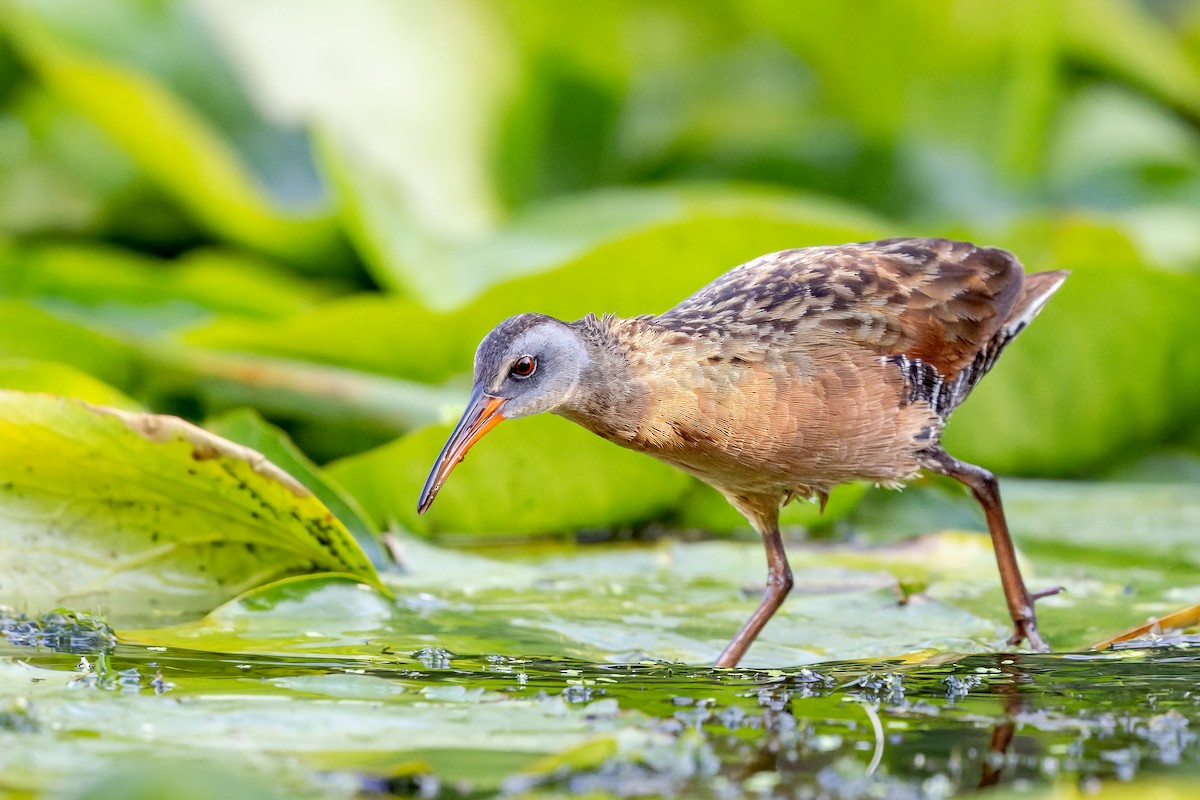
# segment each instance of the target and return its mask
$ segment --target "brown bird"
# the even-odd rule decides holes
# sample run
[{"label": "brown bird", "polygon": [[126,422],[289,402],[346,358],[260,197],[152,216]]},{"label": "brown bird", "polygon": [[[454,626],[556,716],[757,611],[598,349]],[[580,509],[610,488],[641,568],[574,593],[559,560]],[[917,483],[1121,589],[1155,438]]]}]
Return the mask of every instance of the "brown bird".
[{"label": "brown bird", "polygon": [[439,456],[424,487],[417,509],[423,513],[469,448],[500,421],[550,410],[607,439],[677,466],[718,489],[764,538],[768,565],[767,586],[759,607],[714,662],[719,667],[735,666],[794,585],[778,527],[779,509],[796,496],[824,501],[834,485],[861,479],[896,488],[925,470],[951,476],[969,487],[985,513],[1014,630],[1008,642],[1048,650],[1037,630],[1034,601],[1059,589],[1030,594],[1021,576],[993,474],[946,454],[938,441],[947,418],[1067,277],[1063,270],[1026,275],[1016,257],[1004,250],[942,239],[896,238],[873,242],[788,250],[763,256],[735,268],[662,315],[628,318],[588,316],[570,323],[530,312],[506,319],[484,338],[475,356],[473,389],[469,406]]}]

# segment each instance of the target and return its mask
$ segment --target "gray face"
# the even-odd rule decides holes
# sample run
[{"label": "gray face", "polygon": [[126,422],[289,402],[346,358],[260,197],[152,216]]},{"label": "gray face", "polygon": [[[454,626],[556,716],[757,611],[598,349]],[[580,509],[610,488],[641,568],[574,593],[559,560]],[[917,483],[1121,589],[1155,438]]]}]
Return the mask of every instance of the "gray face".
[{"label": "gray face", "polygon": [[568,325],[551,317],[538,314],[522,314],[505,320],[486,336],[478,348],[475,359],[475,385],[494,397],[507,398],[502,415],[510,419],[552,410],[570,401],[588,358],[583,341]]}]

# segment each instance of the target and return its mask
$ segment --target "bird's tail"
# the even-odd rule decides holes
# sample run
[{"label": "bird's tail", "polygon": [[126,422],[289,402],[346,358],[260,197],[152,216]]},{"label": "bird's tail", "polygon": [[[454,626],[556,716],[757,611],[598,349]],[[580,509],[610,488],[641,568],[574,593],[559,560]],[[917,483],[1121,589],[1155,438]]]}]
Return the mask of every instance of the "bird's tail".
[{"label": "bird's tail", "polygon": [[958,373],[931,403],[934,411],[944,418],[960,404],[984,375],[992,368],[1005,348],[1036,316],[1051,296],[1069,275],[1069,271],[1049,271],[1025,276],[1021,294],[999,331],[981,350],[972,363]]},{"label": "bird's tail", "polygon": [[1026,275],[1021,294],[1003,325],[1000,333],[997,338],[1003,340],[1001,347],[1022,331],[1041,310],[1049,299],[1069,275],[1069,271],[1059,270]]}]

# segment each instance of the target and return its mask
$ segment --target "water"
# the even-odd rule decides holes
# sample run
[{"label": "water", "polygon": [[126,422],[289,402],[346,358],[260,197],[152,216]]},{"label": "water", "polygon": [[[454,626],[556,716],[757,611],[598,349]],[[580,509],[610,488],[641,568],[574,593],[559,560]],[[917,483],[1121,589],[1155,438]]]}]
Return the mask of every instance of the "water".
[{"label": "water", "polygon": [[[80,671],[80,655],[8,645],[0,653],[7,668],[6,690],[20,684],[12,675],[64,678],[57,691],[37,691],[0,717],[0,767],[11,777],[14,756],[38,748],[42,760],[57,750],[72,752],[74,768],[88,771],[92,755],[157,754],[185,743],[190,757],[228,758],[230,733],[244,737],[242,749],[256,753],[255,772],[298,794],[346,796],[350,794],[453,797],[524,796],[763,798],[949,797],[982,787],[1001,787],[1038,796],[1067,785],[1086,794],[1105,788],[1197,779],[1200,646],[1185,636],[1101,653],[940,655],[926,664],[893,660],[826,663],[798,669],[719,671],[666,663],[614,664],[455,654],[443,649],[355,658],[292,657],[217,653],[120,645]],[[57,788],[61,776],[45,775],[42,788]]]}]

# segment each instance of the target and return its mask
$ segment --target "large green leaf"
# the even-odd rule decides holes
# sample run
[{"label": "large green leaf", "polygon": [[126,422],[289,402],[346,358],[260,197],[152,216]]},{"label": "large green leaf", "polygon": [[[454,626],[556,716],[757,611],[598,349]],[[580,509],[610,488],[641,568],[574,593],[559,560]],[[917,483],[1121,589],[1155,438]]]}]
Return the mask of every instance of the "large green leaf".
[{"label": "large green leaf", "polygon": [[[589,312],[631,315],[665,310],[717,275],[764,252],[814,244],[868,239],[887,232],[887,224],[830,202],[769,192],[723,188],[598,192],[562,208],[548,207],[498,235],[496,253],[480,247],[456,276],[476,275],[471,292],[487,281],[489,265],[495,261],[510,279],[483,292],[468,304],[452,311],[435,312],[412,300],[364,296],[338,301],[268,326],[237,320],[224,320],[191,333],[188,341],[212,347],[258,351],[329,362],[423,380],[437,380],[468,370],[476,344],[490,328],[509,315],[532,310],[572,320]],[[463,298],[456,290],[447,290],[447,297]]]},{"label": "large green leaf", "polygon": [[30,359],[59,362],[77,368],[119,388],[128,388],[137,378],[140,356],[135,347],[122,339],[99,330],[65,320],[25,301],[0,299],[0,357]]},{"label": "large green leaf", "polygon": [[[901,140],[927,160],[914,163],[931,179],[955,165],[946,145],[960,148],[993,170],[1030,175],[1040,166],[1042,143],[1059,89],[1056,56],[1060,14],[1057,6],[1028,0],[1001,5],[985,3],[957,4],[950,0],[876,3],[868,15],[835,0],[820,0],[806,4],[805,14],[797,15],[787,0],[753,0],[743,6],[750,19],[769,29],[816,71],[822,104],[831,118],[850,120],[862,137],[894,147]],[[939,185],[934,195],[965,188],[966,179]],[[921,30],[921,37],[900,32]]]},{"label": "large green leaf", "polygon": [[[403,269],[401,283],[427,308],[445,311],[465,304],[465,310],[486,301],[495,292],[480,293],[507,282],[515,278],[545,274],[548,284],[517,283],[517,290],[533,301],[551,302],[572,291],[580,293],[581,264],[590,264],[591,275],[606,275],[611,282],[641,287],[645,301],[655,302],[657,286],[688,292],[687,277],[703,274],[709,262],[726,268],[763,252],[807,244],[864,238],[885,228],[884,222],[834,202],[747,188],[694,186],[659,189],[599,190],[573,198],[561,198],[518,215],[495,234],[451,248],[425,252],[412,264],[396,258],[394,269]],[[708,247],[703,252],[692,252],[694,234]],[[606,262],[601,270],[594,259],[602,253]],[[589,285],[588,296],[605,298]],[[723,256],[729,260],[723,265],[715,260]],[[682,277],[684,286],[672,283]]]},{"label": "large green leaf", "polygon": [[343,524],[375,566],[381,568],[388,562],[373,528],[365,519],[365,515],[351,496],[318,468],[288,437],[282,430],[268,423],[252,409],[240,408],[206,421],[206,429],[224,438],[246,446],[264,455],[274,464],[305,485]]},{"label": "large green leaf", "polygon": [[199,614],[244,590],[287,575],[320,571],[345,572],[377,585],[375,571],[340,522],[301,484],[255,452],[231,443],[175,418],[122,412],[67,399],[5,391],[0,398],[0,603],[38,609],[70,604],[102,609],[117,622],[154,615],[173,617]]},{"label": "large green leaf", "polygon": [[105,246],[69,244],[10,245],[0,248],[0,297],[33,299],[114,327],[141,333],[206,320],[218,312],[253,318],[269,318],[297,313],[331,290],[296,276],[277,265],[246,254],[228,250],[198,250],[171,261],[151,258],[134,251]]},{"label": "large green leaf", "polygon": [[338,461],[328,467],[330,475],[343,484],[380,524],[394,519],[410,530],[426,532],[516,534],[564,532],[583,527],[611,527],[654,518],[673,506],[690,484],[690,479],[679,471],[640,454],[617,447],[564,420],[547,415],[502,424],[472,450],[469,458],[458,466],[426,517],[418,517],[415,506],[423,483],[451,429],[442,425],[425,427],[379,449]]},{"label": "large green leaf", "polygon": [[[694,486],[680,502],[677,513],[671,518],[673,524],[688,528],[696,528],[708,533],[725,533],[737,530],[750,530],[750,524],[718,491],[697,481]],[[867,485],[859,483],[851,483],[838,486],[830,493],[827,505],[823,508],[815,501],[799,498],[782,509],[779,522],[782,527],[816,528],[828,525],[844,517],[851,512],[867,490]]]}]

